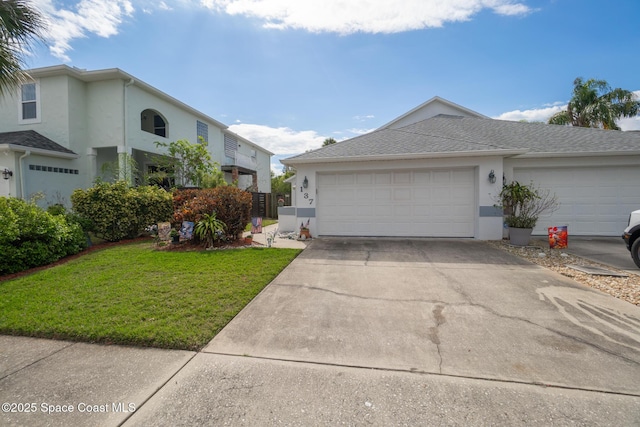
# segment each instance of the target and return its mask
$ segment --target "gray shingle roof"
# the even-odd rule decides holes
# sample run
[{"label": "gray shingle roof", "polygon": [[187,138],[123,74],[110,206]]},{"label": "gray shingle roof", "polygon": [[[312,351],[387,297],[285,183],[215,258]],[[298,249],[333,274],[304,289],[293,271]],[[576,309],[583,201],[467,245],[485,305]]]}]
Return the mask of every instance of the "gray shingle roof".
[{"label": "gray shingle roof", "polygon": [[478,118],[439,115],[407,126],[395,129],[385,128],[322,148],[285,159],[294,163],[298,161],[305,162],[318,161],[345,160],[349,158],[366,160],[365,157],[426,157],[445,154],[456,155],[467,153],[472,156],[487,153],[487,151],[520,153],[529,156],[554,153],[559,155],[595,153],[608,154],[623,152],[640,154],[640,133],[574,127],[536,123],[528,123]]},{"label": "gray shingle roof", "polygon": [[47,138],[35,131],[31,130],[27,130],[25,131],[5,132],[0,134],[0,144],[16,145],[21,147],[45,150],[68,154],[75,155],[76,153]]}]

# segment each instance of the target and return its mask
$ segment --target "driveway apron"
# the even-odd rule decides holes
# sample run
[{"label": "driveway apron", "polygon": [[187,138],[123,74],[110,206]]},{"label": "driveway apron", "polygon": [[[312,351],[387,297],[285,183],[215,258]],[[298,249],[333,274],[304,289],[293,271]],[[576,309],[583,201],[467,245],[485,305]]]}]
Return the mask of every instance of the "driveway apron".
[{"label": "driveway apron", "polygon": [[640,396],[640,308],[579,284],[563,276],[514,257],[480,241],[436,239],[355,239],[325,238],[316,240],[295,260],[206,347],[203,352],[322,364],[438,374],[449,376],[507,381],[516,383],[543,384],[587,390],[607,391]]}]

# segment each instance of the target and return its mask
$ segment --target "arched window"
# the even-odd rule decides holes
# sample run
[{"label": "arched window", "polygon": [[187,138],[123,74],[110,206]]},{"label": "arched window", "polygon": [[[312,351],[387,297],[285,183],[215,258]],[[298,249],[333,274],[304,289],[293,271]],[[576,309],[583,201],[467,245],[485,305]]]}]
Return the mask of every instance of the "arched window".
[{"label": "arched window", "polygon": [[147,109],[141,112],[141,130],[163,137],[167,137],[168,133],[168,124],[165,118],[158,112],[151,109]]}]

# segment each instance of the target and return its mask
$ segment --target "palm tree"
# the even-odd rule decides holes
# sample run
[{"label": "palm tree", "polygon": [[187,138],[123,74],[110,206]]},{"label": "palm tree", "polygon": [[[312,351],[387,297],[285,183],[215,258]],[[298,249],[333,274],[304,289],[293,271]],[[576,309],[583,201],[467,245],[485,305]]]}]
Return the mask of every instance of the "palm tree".
[{"label": "palm tree", "polygon": [[605,80],[590,79],[585,82],[582,78],[576,78],[574,82],[573,96],[569,102],[566,110],[556,113],[548,120],[548,124],[556,124],[607,129],[620,130],[616,122],[620,117],[632,117],[637,115],[640,110],[640,102],[632,92],[618,88],[612,90]]},{"label": "palm tree", "polygon": [[4,95],[17,87],[28,79],[28,75],[22,70],[24,53],[30,48],[33,41],[42,39],[41,33],[45,25],[44,17],[26,1],[18,0],[0,0],[0,95]]},{"label": "palm tree", "polygon": [[337,141],[333,138],[329,137],[324,140],[323,143],[322,147],[325,147],[329,145],[335,144]]}]

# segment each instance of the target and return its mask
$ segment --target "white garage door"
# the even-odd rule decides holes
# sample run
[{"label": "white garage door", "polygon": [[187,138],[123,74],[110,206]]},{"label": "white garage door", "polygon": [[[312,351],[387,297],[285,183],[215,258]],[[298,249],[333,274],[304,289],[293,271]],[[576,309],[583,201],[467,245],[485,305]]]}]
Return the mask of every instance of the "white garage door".
[{"label": "white garage door", "polygon": [[629,213],[640,208],[640,167],[595,167],[593,168],[574,168],[562,170],[539,168],[514,170],[514,179],[526,185],[531,182],[542,187],[553,188],[561,204],[560,209],[553,214],[540,219],[534,234],[546,234],[548,225],[568,225],[569,236],[578,235],[620,236],[627,224]]},{"label": "white garage door", "polygon": [[475,220],[475,173],[473,169],[447,170],[366,171],[347,173],[318,174],[318,230],[320,235],[355,236],[410,236],[433,237],[473,237]]}]

